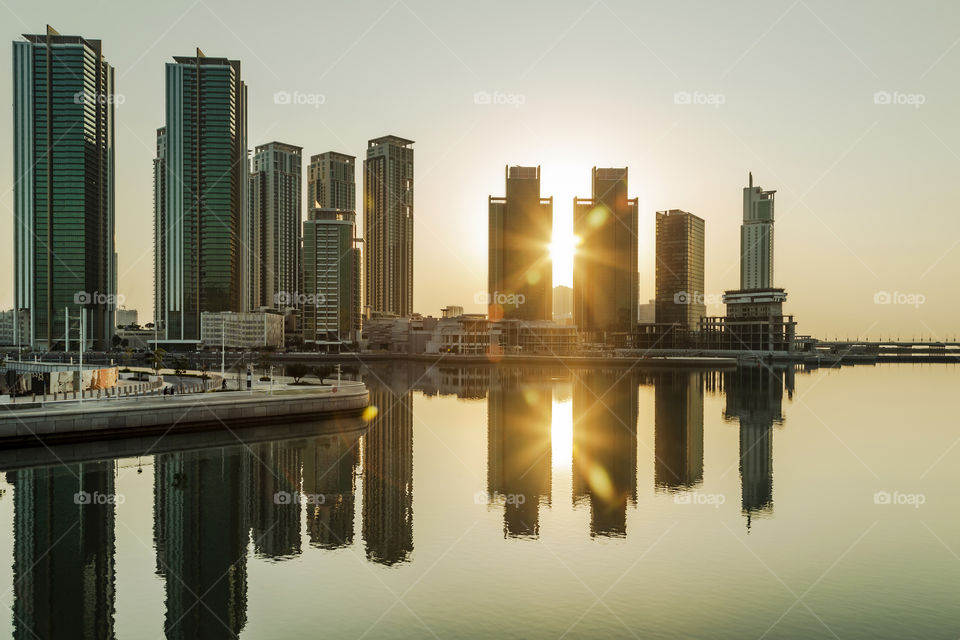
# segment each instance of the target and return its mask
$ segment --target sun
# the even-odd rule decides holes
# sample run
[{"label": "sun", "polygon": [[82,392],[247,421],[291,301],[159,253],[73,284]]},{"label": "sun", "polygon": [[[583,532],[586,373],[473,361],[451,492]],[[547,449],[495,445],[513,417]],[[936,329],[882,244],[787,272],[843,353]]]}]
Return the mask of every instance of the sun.
[{"label": "sun", "polygon": [[549,248],[553,269],[553,286],[563,285],[572,286],[573,265],[578,239],[571,231],[561,231],[555,228]]}]

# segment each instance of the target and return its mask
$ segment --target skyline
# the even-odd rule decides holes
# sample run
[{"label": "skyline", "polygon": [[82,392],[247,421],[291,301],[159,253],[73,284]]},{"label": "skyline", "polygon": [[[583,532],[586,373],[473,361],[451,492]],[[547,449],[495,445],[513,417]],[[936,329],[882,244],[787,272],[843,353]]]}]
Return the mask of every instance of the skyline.
[{"label": "skyline", "polygon": [[[554,229],[572,231],[572,199],[589,192],[591,166],[625,166],[631,168],[631,197],[639,197],[640,303],[654,298],[654,211],[681,208],[706,220],[706,294],[736,288],[743,175],[752,169],[756,182],[778,192],[777,284],[790,290],[789,311],[797,316],[801,332],[820,337],[918,335],[947,337],[958,309],[950,276],[960,268],[959,222],[948,213],[960,190],[950,179],[959,162],[960,137],[949,119],[960,95],[946,80],[960,63],[960,51],[944,17],[895,7],[886,17],[806,3],[781,3],[747,15],[744,9],[713,8],[717,32],[689,24],[693,53],[670,46],[656,25],[676,25],[678,9],[665,8],[656,15],[614,2],[562,8],[536,16],[525,6],[507,26],[505,52],[473,48],[496,11],[477,12],[470,24],[454,22],[455,12],[441,5],[403,2],[351,11],[335,7],[316,29],[332,46],[314,81],[292,61],[316,58],[257,46],[276,28],[298,28],[273,16],[221,23],[219,3],[159,7],[148,28],[137,29],[136,9],[116,8],[117,19],[106,22],[69,5],[21,8],[5,22],[9,42],[50,24],[62,33],[100,40],[124,102],[116,107],[118,291],[145,322],[152,314],[151,180],[155,130],[163,124],[163,64],[198,46],[210,56],[241,60],[249,93],[249,149],[276,140],[302,146],[307,157],[330,150],[360,157],[367,139],[395,133],[417,141],[414,311],[436,315],[441,307],[454,303],[476,313],[474,294],[486,288],[486,196],[501,193],[503,165],[542,165],[542,196],[554,198]],[[609,55],[624,55],[624,65],[608,73],[633,80],[602,103],[571,90],[570,78],[589,78],[602,85],[608,70],[578,61],[585,37],[611,35]],[[0,223],[12,228],[12,159],[0,153]],[[874,304],[881,292],[919,293],[927,300],[922,306]],[[874,103],[878,90],[923,96],[923,105]],[[12,149],[12,116],[8,100],[0,108],[0,144]],[[392,60],[381,59],[400,31],[418,34]],[[0,282],[0,308],[12,308],[12,277]],[[926,211],[932,235],[908,218],[911,208]],[[853,29],[850,14],[871,24],[872,37]],[[514,32],[535,20],[544,26],[542,35]],[[782,52],[805,44],[803,62]],[[12,238],[2,236],[0,254],[12,255]],[[571,274],[554,272],[554,284],[570,284]],[[275,103],[275,93],[287,91],[291,104]],[[293,103],[310,96],[323,96],[322,104]],[[308,39],[291,38],[289,47],[309,47]],[[402,68],[410,74],[399,80],[388,72]],[[695,104],[711,94],[722,104]],[[11,86],[9,63],[0,80]],[[475,102],[484,90],[493,104]],[[163,30],[192,6],[171,31]],[[914,20],[906,28],[897,10]],[[900,40],[883,39],[885,31],[895,32]],[[382,95],[396,96],[385,110]],[[835,77],[814,74],[831,67]],[[717,63],[703,64],[708,50]],[[512,94],[514,104],[497,104]]]}]

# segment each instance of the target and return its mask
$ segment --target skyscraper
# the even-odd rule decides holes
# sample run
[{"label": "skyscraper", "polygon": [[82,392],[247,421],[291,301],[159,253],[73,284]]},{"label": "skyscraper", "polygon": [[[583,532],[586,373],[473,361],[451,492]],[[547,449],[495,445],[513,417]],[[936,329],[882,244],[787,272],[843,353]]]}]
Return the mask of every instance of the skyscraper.
[{"label": "skyscraper", "polygon": [[689,489],[703,483],[704,423],[703,412],[704,382],[702,373],[675,372],[658,375],[655,381],[655,409],[654,482],[656,488],[669,491]]},{"label": "skyscraper", "polygon": [[505,197],[489,196],[488,299],[490,319],[496,321],[504,318],[531,321],[552,321],[552,265],[549,248],[552,239],[553,199],[540,197],[540,167],[512,166],[505,169]]},{"label": "skyscraper", "polygon": [[246,191],[248,187],[246,86],[241,79],[240,61],[207,57],[198,49],[195,56],[178,56],[166,66],[166,107],[165,188],[164,211],[158,223],[164,273],[158,284],[166,289],[157,298],[165,302],[157,317],[164,340],[190,342],[199,340],[201,311],[242,311],[244,306],[244,278],[249,269],[250,253],[244,239],[250,228],[246,223]]},{"label": "skyscraper", "polygon": [[301,160],[302,148],[279,142],[271,142],[255,148],[249,180],[249,209],[245,239],[245,254],[249,256],[246,289],[247,300],[245,307],[252,310],[262,307],[294,307],[296,294],[299,290],[299,277],[302,206],[302,181]]},{"label": "skyscraper", "polygon": [[741,228],[741,290],[769,289],[773,287],[774,255],[774,196],[777,191],[764,191],[759,187],[754,187],[752,173],[749,174],[749,187],[743,189],[743,222]]},{"label": "skyscraper", "polygon": [[630,332],[637,323],[638,285],[638,200],[628,198],[628,168],[594,168],[592,172],[592,199],[574,199],[574,234],[581,240],[574,259],[574,323],[582,332]]},{"label": "skyscraper", "polygon": [[332,208],[352,211],[356,211],[355,162],[355,157],[337,152],[329,151],[311,157],[308,167],[308,199],[307,204],[308,210],[313,207]]},{"label": "skyscraper", "polygon": [[360,326],[360,250],[355,230],[355,212],[337,209],[313,208],[303,226],[303,292],[302,301],[304,342],[313,346],[333,347],[338,352],[340,343],[352,341]]},{"label": "skyscraper", "polygon": [[154,296],[154,323],[158,323],[167,307],[166,298],[167,253],[165,249],[166,209],[166,162],[167,148],[166,127],[157,128],[156,137],[156,156],[154,160]]},{"label": "skyscraper", "polygon": [[364,277],[365,287],[365,304],[372,312],[407,317],[413,313],[414,170],[413,141],[390,135],[369,141],[364,166],[364,235],[366,250]]},{"label": "skyscraper", "polygon": [[704,220],[690,213],[678,210],[656,212],[656,322],[676,324],[691,330],[696,330],[700,319],[706,315],[704,296],[704,243],[705,225]]},{"label": "skyscraper", "polygon": [[75,321],[83,310],[87,311],[87,337],[96,349],[108,348],[113,333],[116,304],[116,280],[114,234],[114,69],[103,59],[101,41],[61,35],[48,25],[46,34],[28,35],[13,44],[14,190],[14,282],[15,309],[30,311],[29,342],[36,349],[65,348],[66,313]]}]

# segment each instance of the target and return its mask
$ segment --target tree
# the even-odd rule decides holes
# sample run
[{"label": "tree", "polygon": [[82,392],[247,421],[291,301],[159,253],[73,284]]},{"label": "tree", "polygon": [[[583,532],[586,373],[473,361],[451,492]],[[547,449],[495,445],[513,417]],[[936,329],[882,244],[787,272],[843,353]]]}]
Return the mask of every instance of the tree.
[{"label": "tree", "polygon": [[299,363],[293,363],[286,366],[286,374],[294,378],[294,384],[299,384],[301,379],[310,373],[310,369],[307,365]]},{"label": "tree", "polygon": [[327,376],[328,372],[325,368],[321,367],[313,367],[311,374],[315,377],[322,383],[323,379]]},{"label": "tree", "polygon": [[174,375],[178,376],[180,391],[183,394],[183,377],[186,373],[186,369],[188,365],[187,361],[184,357],[180,356],[174,360],[173,366],[174,370]]},{"label": "tree", "polygon": [[166,354],[165,350],[161,348],[157,348],[153,354],[152,365],[156,375],[159,375],[159,371],[162,367]]},{"label": "tree", "polygon": [[205,361],[201,361],[200,364],[201,375],[201,379],[205,380],[209,379],[208,373],[209,367],[208,363]]},{"label": "tree", "polygon": [[273,364],[272,356],[268,353],[262,353],[259,361],[257,365],[260,369],[263,376],[267,376],[268,375]]},{"label": "tree", "polygon": [[116,348],[120,346],[122,339],[119,335],[115,334],[111,337],[111,341],[113,348]]}]

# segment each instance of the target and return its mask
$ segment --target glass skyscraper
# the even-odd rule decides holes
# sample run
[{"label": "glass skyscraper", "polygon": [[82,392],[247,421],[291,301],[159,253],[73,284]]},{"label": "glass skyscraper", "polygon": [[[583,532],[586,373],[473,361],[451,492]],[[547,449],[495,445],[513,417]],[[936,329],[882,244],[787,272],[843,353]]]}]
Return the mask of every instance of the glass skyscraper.
[{"label": "glass skyscraper", "polygon": [[14,249],[15,307],[30,312],[29,342],[36,349],[63,349],[70,338],[76,346],[81,309],[87,313],[87,345],[102,350],[110,345],[117,299],[114,236],[114,69],[104,60],[100,41],[61,35],[48,26],[46,34],[28,35],[13,44],[14,190]]},{"label": "glass skyscraper", "polygon": [[207,57],[198,49],[195,56],[179,56],[166,65],[166,121],[163,165],[164,195],[161,211],[157,212],[158,246],[162,255],[157,261],[164,267],[155,284],[163,290],[156,297],[165,304],[156,313],[164,341],[189,342],[199,340],[201,311],[244,311],[244,280],[250,264],[247,216],[247,97],[239,61]]},{"label": "glass skyscraper", "polygon": [[364,166],[364,235],[366,249],[364,274],[366,306],[375,313],[407,317],[413,314],[413,277],[414,171],[412,141],[395,136],[386,136],[369,141]]}]

